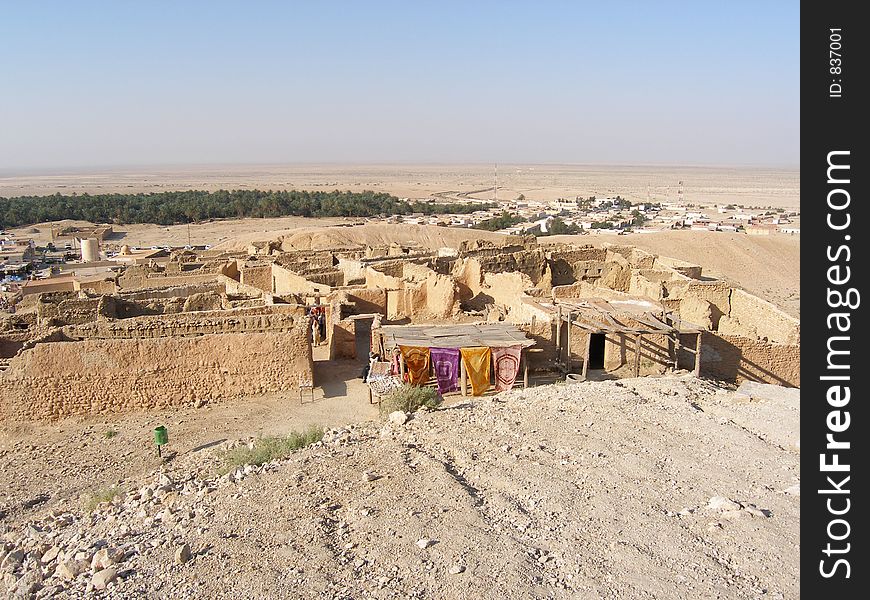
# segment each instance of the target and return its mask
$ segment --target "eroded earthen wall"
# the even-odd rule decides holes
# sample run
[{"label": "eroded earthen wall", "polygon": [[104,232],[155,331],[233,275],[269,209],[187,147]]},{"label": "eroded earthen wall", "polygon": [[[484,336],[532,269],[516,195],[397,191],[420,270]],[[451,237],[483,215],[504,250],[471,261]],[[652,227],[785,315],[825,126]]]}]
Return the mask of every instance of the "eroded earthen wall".
[{"label": "eroded earthen wall", "polygon": [[281,295],[297,293],[313,292],[328,293],[331,289],[330,285],[310,281],[304,277],[276,264],[272,264],[272,288],[275,295]]},{"label": "eroded earthen wall", "polygon": [[244,285],[250,286],[266,292],[272,292],[272,267],[270,263],[269,265],[243,266],[240,271],[240,283]]},{"label": "eroded earthen wall", "polygon": [[290,332],[229,334],[151,339],[108,339],[44,343],[22,352],[10,361],[9,369],[3,375],[0,390],[0,413],[7,419],[18,421],[50,421],[73,415],[89,415],[196,405],[202,402],[273,392],[297,391],[300,381],[312,381],[311,347],[305,330],[300,327]]},{"label": "eroded earthen wall", "polygon": [[787,386],[800,387],[800,346],[796,344],[778,344],[737,336],[720,334],[704,333],[701,360],[701,375],[731,381],[741,382],[748,380]]},{"label": "eroded earthen wall", "polygon": [[221,311],[152,315],[123,319],[92,322],[66,328],[67,335],[74,339],[130,339],[204,335],[230,333],[288,332],[304,320],[305,307],[294,305],[273,305],[225,311]]},{"label": "eroded earthen wall", "polygon": [[719,332],[723,334],[732,334],[752,337],[765,338],[773,342],[792,344],[800,343],[800,321],[777,308],[773,304],[739,289],[733,289],[730,298],[730,312],[719,321]]}]

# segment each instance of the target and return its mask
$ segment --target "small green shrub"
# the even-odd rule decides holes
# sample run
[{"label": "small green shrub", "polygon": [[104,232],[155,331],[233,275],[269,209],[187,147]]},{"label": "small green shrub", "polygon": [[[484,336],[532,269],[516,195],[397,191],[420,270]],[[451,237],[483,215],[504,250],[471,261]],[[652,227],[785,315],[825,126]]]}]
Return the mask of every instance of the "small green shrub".
[{"label": "small green shrub", "polygon": [[270,461],[284,457],[295,451],[320,441],[324,434],[324,430],[321,426],[312,425],[301,432],[293,431],[285,437],[271,436],[262,437],[256,441],[253,448],[243,446],[226,451],[222,458],[222,464],[219,470],[220,475],[226,474],[236,468],[247,464],[254,465],[261,465]]},{"label": "small green shrub", "polygon": [[109,429],[104,434],[106,439],[111,439],[119,435],[119,432],[115,430],[111,429]]},{"label": "small green shrub", "polygon": [[99,488],[90,494],[85,504],[85,508],[87,512],[93,512],[101,503],[110,502],[117,496],[121,494],[121,490],[116,487],[112,486],[108,487]]},{"label": "small green shrub", "polygon": [[395,411],[413,412],[424,406],[431,408],[437,407],[441,403],[441,398],[436,389],[429,387],[423,387],[404,384],[389,394],[382,399],[379,407],[381,415],[383,416]]}]

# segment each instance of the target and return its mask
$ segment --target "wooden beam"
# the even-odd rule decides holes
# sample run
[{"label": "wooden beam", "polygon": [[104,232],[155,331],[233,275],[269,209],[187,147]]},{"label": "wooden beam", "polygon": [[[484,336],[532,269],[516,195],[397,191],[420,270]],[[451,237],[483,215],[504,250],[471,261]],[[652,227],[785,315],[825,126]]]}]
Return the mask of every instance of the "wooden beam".
[{"label": "wooden beam", "polygon": [[647,316],[638,315],[634,315],[635,320],[653,329],[653,332],[665,334],[673,333],[675,329],[660,321],[648,313]]},{"label": "wooden beam", "polygon": [[641,343],[641,336],[637,335],[635,338],[635,349],[634,372],[634,376],[639,378],[640,372],[640,365]]},{"label": "wooden beam", "polygon": [[600,333],[604,332],[616,334],[635,334],[654,333],[645,330],[641,330],[622,326],[617,328],[607,325],[599,323],[591,324],[583,323],[579,321],[574,321],[572,324],[576,325],[582,328],[596,333]]},{"label": "wooden beam", "polygon": [[699,332],[697,335],[697,340],[696,344],[695,357],[694,374],[696,377],[700,377],[701,359],[702,337],[702,333]]},{"label": "wooden beam", "polygon": [[[600,327],[591,325],[578,321],[573,321],[571,324],[582,328],[583,329],[591,331],[595,333],[599,333],[604,330]],[[609,327],[607,330],[610,331]]]},{"label": "wooden beam", "polygon": [[607,312],[599,310],[597,312],[604,317],[607,322],[612,326],[616,328],[626,327],[615,320],[613,316]]},{"label": "wooden beam", "polygon": [[[658,328],[665,329],[673,332],[676,328],[668,324],[657,317],[657,316],[650,312],[647,312],[642,316],[649,321],[645,323],[652,326]],[[642,319],[638,319],[642,322],[646,322]]]}]

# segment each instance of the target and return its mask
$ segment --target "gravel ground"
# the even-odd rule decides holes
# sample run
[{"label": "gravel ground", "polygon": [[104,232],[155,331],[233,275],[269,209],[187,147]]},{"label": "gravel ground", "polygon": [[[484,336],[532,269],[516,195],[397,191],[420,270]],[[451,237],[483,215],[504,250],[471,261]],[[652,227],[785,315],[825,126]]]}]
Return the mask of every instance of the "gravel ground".
[{"label": "gravel ground", "polygon": [[10,597],[229,598],[799,598],[799,452],[796,445],[800,411],[772,402],[747,402],[731,390],[690,376],[550,385],[471,400],[410,415],[408,422],[370,422],[328,430],[322,442],[262,467],[241,467],[221,477],[215,472],[225,448],[244,442],[232,441],[181,456],[136,481],[125,479],[123,493],[90,513],[62,499],[40,500],[0,519],[5,544],[0,551],[0,578]]}]

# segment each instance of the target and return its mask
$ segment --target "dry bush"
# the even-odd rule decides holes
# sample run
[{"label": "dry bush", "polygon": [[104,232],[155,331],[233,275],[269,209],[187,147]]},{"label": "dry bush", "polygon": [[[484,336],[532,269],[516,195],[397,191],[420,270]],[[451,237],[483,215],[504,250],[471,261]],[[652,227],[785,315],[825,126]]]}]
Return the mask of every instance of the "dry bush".
[{"label": "dry bush", "polygon": [[385,416],[394,411],[413,412],[422,407],[434,408],[438,406],[442,400],[436,389],[429,387],[414,386],[407,384],[403,385],[383,398],[380,403],[379,408],[381,415]]},{"label": "dry bush", "polygon": [[256,441],[253,447],[243,446],[229,450],[224,455],[219,473],[223,475],[240,466],[248,464],[258,466],[279,458],[285,457],[294,451],[304,448],[321,440],[325,431],[321,426],[312,425],[301,432],[293,431],[285,437],[271,436],[262,437]]},{"label": "dry bush", "polygon": [[116,497],[121,494],[121,490],[113,485],[109,487],[99,488],[90,494],[85,504],[85,510],[88,512],[92,512],[98,508],[101,503],[110,503]]}]

